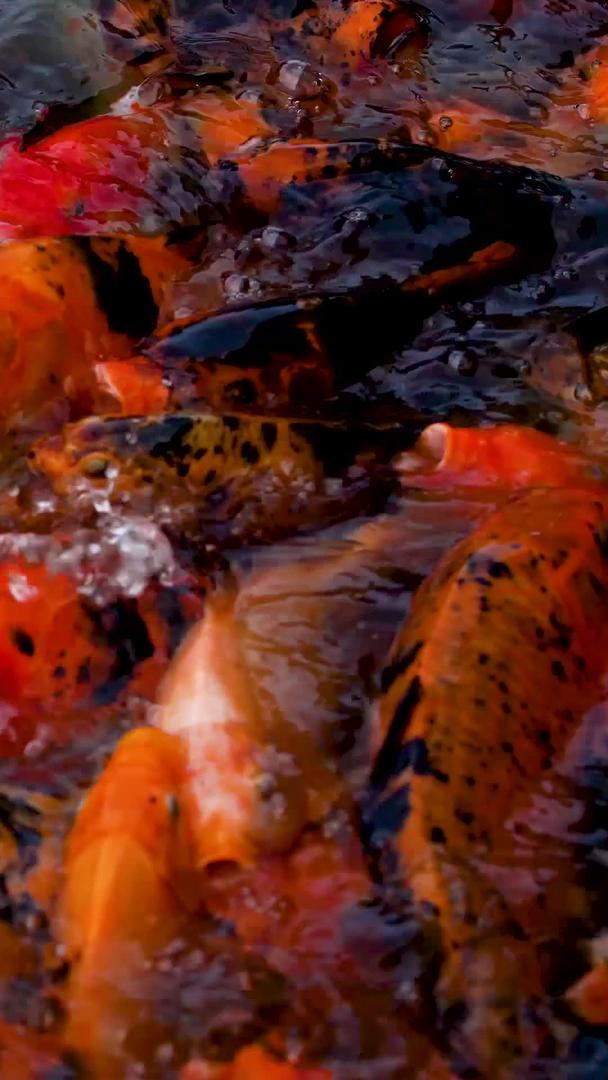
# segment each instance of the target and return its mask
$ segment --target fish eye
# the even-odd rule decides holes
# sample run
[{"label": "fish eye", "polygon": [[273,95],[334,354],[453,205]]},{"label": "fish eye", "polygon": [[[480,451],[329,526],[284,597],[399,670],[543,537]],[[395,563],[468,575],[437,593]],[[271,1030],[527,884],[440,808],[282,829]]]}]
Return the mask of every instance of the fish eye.
[{"label": "fish eye", "polygon": [[85,457],[81,460],[80,467],[83,474],[89,477],[96,478],[100,478],[105,477],[110,462],[106,455],[93,453]]}]

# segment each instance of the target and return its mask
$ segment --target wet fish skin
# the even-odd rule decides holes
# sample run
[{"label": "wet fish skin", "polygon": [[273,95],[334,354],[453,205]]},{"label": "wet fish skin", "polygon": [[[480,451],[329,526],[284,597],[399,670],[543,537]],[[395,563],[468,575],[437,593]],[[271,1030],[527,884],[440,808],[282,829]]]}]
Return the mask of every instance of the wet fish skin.
[{"label": "wet fish skin", "polygon": [[442,961],[436,994],[456,1059],[480,1070],[483,1075],[500,1075],[522,1053],[534,1052],[542,1029],[522,1018],[542,1001],[543,985],[533,945],[526,939],[527,912],[514,908],[491,881],[486,869],[496,860],[507,866],[518,841],[507,825],[514,812],[524,808],[556,762],[586,711],[602,698],[600,680],[606,669],[608,590],[606,534],[607,500],[585,486],[568,490],[531,490],[512,499],[453,550],[417,593],[411,615],[398,636],[381,680],[382,694],[376,713],[378,749],[371,774],[365,817],[366,839],[386,875],[396,875],[410,887],[418,908],[440,926]]}]

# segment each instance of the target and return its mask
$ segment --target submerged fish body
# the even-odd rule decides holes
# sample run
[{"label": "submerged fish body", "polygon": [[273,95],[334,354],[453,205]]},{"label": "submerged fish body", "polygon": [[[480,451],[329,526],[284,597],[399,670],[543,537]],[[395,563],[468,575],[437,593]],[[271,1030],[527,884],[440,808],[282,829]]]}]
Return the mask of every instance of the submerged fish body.
[{"label": "submerged fish body", "polygon": [[544,889],[540,877],[526,905],[512,904],[492,881],[492,865],[517,866],[518,832],[509,825],[515,813],[524,809],[565,750],[586,712],[603,698],[602,678],[608,665],[608,564],[606,556],[606,499],[585,489],[532,491],[512,499],[456,548],[419,590],[411,615],[397,638],[381,681],[382,694],[377,716],[381,744],[371,775],[367,823],[373,845],[393,852],[420,911],[439,923],[441,964],[437,995],[446,1025],[450,1016],[462,1017],[451,1034],[455,1054],[487,1075],[497,1075],[534,1043],[534,1023],[528,1031],[520,1012],[538,1003],[544,990],[534,947],[526,938],[536,910],[550,924],[551,912],[541,913]]}]

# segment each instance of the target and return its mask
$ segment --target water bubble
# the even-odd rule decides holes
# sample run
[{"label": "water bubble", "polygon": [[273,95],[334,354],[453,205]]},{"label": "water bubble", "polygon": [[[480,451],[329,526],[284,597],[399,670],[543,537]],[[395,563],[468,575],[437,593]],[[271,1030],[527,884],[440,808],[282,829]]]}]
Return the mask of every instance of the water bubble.
[{"label": "water bubble", "polygon": [[81,594],[99,604],[111,603],[119,595],[135,598],[141,594],[154,577],[169,586],[175,579],[176,565],[170,541],[158,526],[142,517],[112,514],[103,519],[98,530],[79,530],[70,539],[69,545],[58,540],[51,540],[45,563],[52,573],[68,573],[74,579]]},{"label": "water bubble", "polygon": [[18,602],[23,603],[35,599],[38,594],[38,589],[30,584],[24,574],[16,572],[11,572],[8,577],[8,589],[12,597]]},{"label": "water bubble", "polygon": [[477,371],[478,361],[474,352],[470,349],[453,349],[448,356],[448,363],[450,367],[460,375],[473,375]]},{"label": "water bubble", "polygon": [[256,279],[247,275],[236,273],[229,273],[224,280],[224,289],[226,296],[232,299],[239,299],[243,297],[260,295],[261,291],[261,287],[260,282]]},{"label": "water bubble", "polygon": [[277,250],[284,250],[294,245],[294,238],[286,231],[274,226],[268,226],[263,229],[260,237],[260,241],[263,247],[270,251]]}]

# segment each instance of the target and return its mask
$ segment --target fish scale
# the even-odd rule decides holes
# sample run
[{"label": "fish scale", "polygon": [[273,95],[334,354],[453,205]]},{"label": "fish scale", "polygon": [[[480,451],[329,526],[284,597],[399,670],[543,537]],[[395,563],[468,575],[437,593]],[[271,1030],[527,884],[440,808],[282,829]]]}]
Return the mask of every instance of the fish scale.
[{"label": "fish scale", "polygon": [[527,943],[526,910],[513,904],[493,885],[487,870],[494,863],[516,866],[517,834],[508,827],[512,815],[526,806],[564,751],[586,712],[602,699],[600,680],[605,671],[608,639],[608,564],[603,537],[606,506],[593,491],[541,491],[519,496],[489,518],[450,555],[419,591],[411,616],[399,633],[382,680],[383,693],[376,717],[383,742],[372,771],[368,818],[373,842],[393,849],[420,911],[431,911],[439,924],[443,962],[437,996],[446,1022],[458,1012],[460,1020],[451,1039],[458,1055],[485,1075],[497,1075],[538,1036],[520,1024],[520,1003],[539,999],[543,986],[534,949]]}]

